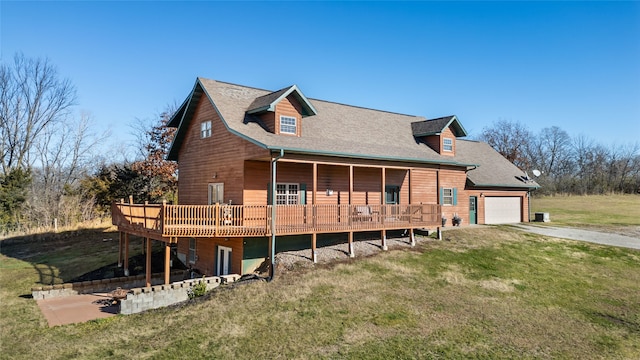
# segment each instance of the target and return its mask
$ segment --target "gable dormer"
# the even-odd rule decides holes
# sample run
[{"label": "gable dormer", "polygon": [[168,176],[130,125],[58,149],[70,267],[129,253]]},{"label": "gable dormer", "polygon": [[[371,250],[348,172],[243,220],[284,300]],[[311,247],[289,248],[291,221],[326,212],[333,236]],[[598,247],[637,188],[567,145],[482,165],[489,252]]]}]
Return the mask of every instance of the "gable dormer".
[{"label": "gable dormer", "polygon": [[456,142],[456,138],[467,136],[467,133],[455,115],[411,123],[412,131],[415,138],[421,141],[441,155],[450,156],[455,156]]},{"label": "gable dormer", "polygon": [[258,97],[251,104],[246,112],[248,115],[258,115],[269,131],[275,134],[302,137],[302,118],[315,115],[317,114],[316,110],[306,97],[301,92],[296,85],[292,86]]}]

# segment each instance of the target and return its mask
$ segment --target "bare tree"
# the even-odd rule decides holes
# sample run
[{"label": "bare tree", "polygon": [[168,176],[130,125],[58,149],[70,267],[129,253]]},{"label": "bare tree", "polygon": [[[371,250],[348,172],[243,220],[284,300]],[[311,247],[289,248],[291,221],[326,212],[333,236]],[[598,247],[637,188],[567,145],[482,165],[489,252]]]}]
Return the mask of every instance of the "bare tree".
[{"label": "bare tree", "polygon": [[530,141],[529,148],[529,156],[533,167],[541,171],[545,176],[539,180],[545,187],[544,192],[569,192],[572,185],[574,168],[573,159],[573,152],[571,139],[566,132],[557,126],[542,129],[539,134]]},{"label": "bare tree", "polygon": [[79,180],[91,171],[95,156],[92,150],[98,142],[102,141],[108,134],[97,135],[91,131],[91,117],[86,113],[82,113],[77,121],[68,120],[51,125],[41,133],[40,140],[35,146],[38,162],[34,163],[33,174],[33,184],[28,202],[28,215],[32,224],[43,226],[51,224],[54,219],[59,219],[61,225],[67,225],[76,221],[86,220],[82,214],[81,208],[75,189],[79,184]]},{"label": "bare tree", "polygon": [[486,142],[507,159],[520,168],[525,170],[531,167],[528,155],[528,148],[532,137],[531,133],[522,123],[505,120],[499,120],[490,127],[484,128],[479,138]]},{"label": "bare tree", "polygon": [[31,155],[34,145],[47,127],[59,122],[67,116],[70,108],[75,103],[76,97],[75,89],[69,80],[59,78],[56,68],[46,59],[35,59],[27,58],[22,54],[15,54],[13,64],[1,64],[0,69],[0,153],[2,157],[1,166],[2,175],[8,173],[11,169],[18,168],[28,169],[32,163]]}]

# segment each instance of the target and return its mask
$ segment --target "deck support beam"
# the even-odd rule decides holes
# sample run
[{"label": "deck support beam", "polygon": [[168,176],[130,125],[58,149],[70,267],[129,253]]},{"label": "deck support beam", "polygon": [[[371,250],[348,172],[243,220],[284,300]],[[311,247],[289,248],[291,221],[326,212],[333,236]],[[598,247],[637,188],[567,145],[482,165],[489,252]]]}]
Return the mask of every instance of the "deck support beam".
[{"label": "deck support beam", "polygon": [[312,260],[314,264],[317,263],[317,235],[318,234],[314,233],[312,235]]},{"label": "deck support beam", "polygon": [[410,240],[411,246],[414,247],[416,246],[416,242],[415,238],[414,229],[412,228],[409,229]]},{"label": "deck support beam", "polygon": [[167,285],[170,283],[170,263],[171,265],[170,258],[170,243],[165,243],[165,254],[164,275],[164,284]]},{"label": "deck support beam", "polygon": [[146,245],[146,287],[150,287],[151,285],[151,239],[149,238],[144,238]]},{"label": "deck support beam", "polygon": [[386,230],[382,230],[381,233],[381,247],[383,251],[387,251],[388,250],[386,234]]},{"label": "deck support beam", "polygon": [[348,235],[348,245],[349,257],[354,259],[355,255],[353,240],[353,232],[349,232]]},{"label": "deck support beam", "polygon": [[123,232],[119,231],[119,235],[118,252],[118,268],[121,268],[123,264],[122,265],[123,246]]},{"label": "deck support beam", "polygon": [[129,276],[129,243],[130,237],[128,233],[124,233],[124,265],[123,263],[124,269],[124,276]]}]

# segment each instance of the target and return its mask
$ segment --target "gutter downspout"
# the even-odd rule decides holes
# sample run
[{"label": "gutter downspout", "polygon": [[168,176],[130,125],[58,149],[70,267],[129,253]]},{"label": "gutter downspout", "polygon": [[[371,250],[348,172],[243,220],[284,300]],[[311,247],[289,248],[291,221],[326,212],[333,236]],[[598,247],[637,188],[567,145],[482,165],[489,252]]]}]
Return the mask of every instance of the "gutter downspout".
[{"label": "gutter downspout", "polygon": [[267,280],[269,282],[273,280],[275,276],[275,255],[276,235],[275,231],[276,227],[276,175],[277,166],[276,165],[278,160],[284,157],[284,149],[280,149],[280,154],[271,160],[271,198],[272,202],[271,217],[271,232],[270,255],[271,269],[270,274]]}]

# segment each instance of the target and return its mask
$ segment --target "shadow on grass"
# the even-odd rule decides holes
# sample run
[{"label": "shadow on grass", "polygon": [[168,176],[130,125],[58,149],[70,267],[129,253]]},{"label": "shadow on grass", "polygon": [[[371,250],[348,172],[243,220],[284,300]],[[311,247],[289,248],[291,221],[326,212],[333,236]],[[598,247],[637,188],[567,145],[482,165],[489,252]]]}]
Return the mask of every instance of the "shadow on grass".
[{"label": "shadow on grass", "polygon": [[[108,228],[96,228],[61,232],[57,233],[51,232],[12,237],[0,241],[0,251],[2,255],[30,263],[37,272],[39,278],[38,283],[44,285],[93,280],[105,279],[124,276],[124,268],[118,266],[118,252],[119,248],[118,233],[114,231],[107,231]],[[131,236],[129,250],[129,275],[145,274],[146,258],[144,252],[144,238]],[[158,241],[153,241],[151,267],[152,272],[164,272],[164,245]],[[172,251],[173,269],[183,269],[183,266]]]}]

